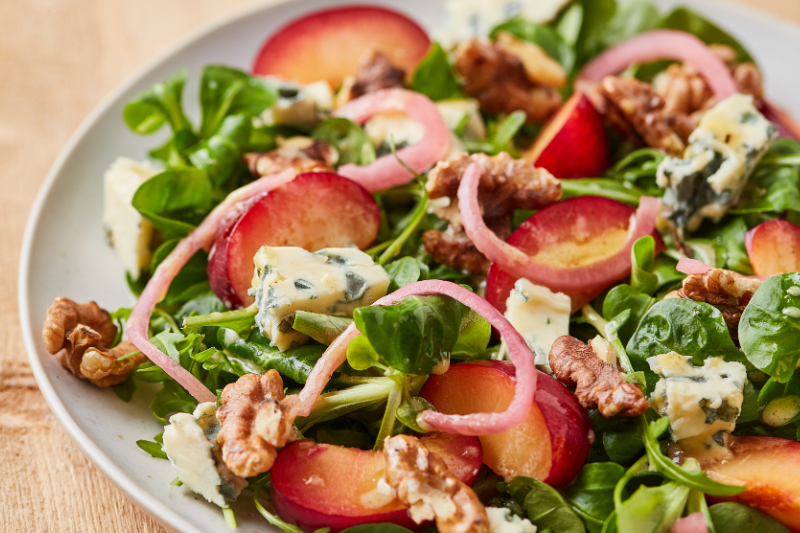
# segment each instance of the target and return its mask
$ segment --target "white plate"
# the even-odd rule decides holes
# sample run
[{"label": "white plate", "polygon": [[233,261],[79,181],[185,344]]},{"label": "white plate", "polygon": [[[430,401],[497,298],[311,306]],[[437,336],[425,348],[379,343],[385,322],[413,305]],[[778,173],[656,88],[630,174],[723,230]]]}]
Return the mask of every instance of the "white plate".
[{"label": "white plate", "polygon": [[[308,11],[339,4],[352,4],[353,0],[297,0],[245,11],[198,32],[150,64],[119,87],[88,116],[56,160],[34,204],[26,230],[20,264],[19,299],[22,328],[33,372],[50,408],[85,454],[129,497],[168,528],[185,533],[221,532],[227,529],[219,509],[169,483],[175,478],[167,463],[150,457],[135,445],[137,439],[150,439],[162,429],[147,408],[151,395],[140,386],[132,403],[121,403],[109,389],[99,389],[70,375],[44,348],[40,333],[46,309],[56,296],[67,296],[78,301],[97,300],[103,308],[112,309],[131,304],[122,266],[104,240],[102,226],[102,174],[118,155],[144,158],[148,149],[158,145],[159,139],[131,134],[121,119],[123,107],[135,95],[187,65],[192,77],[183,98],[191,116],[197,116],[197,75],[206,63],[222,63],[248,69],[263,39],[286,22]],[[767,93],[772,101],[800,117],[800,100],[796,99],[800,56],[791,52],[800,48],[800,28],[729,2],[694,0],[690,4],[746,43],[765,73]],[[441,22],[443,0],[384,0],[379,3],[406,13],[430,30]],[[272,531],[248,501],[235,506],[240,531]],[[664,10],[679,2],[664,0],[658,2]]]}]

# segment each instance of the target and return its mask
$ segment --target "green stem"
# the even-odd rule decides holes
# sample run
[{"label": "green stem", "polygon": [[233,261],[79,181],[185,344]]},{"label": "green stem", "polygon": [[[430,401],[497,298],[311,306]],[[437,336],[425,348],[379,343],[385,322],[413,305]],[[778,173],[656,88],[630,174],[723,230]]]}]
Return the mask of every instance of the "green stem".
[{"label": "green stem", "polygon": [[649,457],[645,454],[640,458],[627,470],[623,476],[617,483],[615,487],[613,496],[615,508],[619,511],[622,504],[622,495],[627,484],[635,475],[645,471],[649,468]]},{"label": "green stem", "polygon": [[371,382],[358,385],[345,389],[328,393],[321,395],[313,407],[310,414],[302,420],[298,419],[298,425],[304,433],[314,425],[346,414],[366,406],[386,401],[396,383],[390,378],[383,378],[381,382],[376,380]]},{"label": "green stem", "polygon": [[760,163],[760,165],[782,165],[787,166],[796,165],[800,165],[800,155],[792,155],[790,156],[780,156],[767,158],[763,158]]},{"label": "green stem", "polygon": [[421,191],[420,195],[420,199],[409,223],[403,230],[398,237],[391,241],[391,243],[385,250],[378,259],[377,264],[384,265],[395,257],[405,243],[416,231],[427,212],[428,202],[428,196],[427,191],[424,187],[420,187]]},{"label": "green stem", "polygon": [[404,386],[404,379],[399,383],[393,379],[394,385],[390,391],[388,397],[385,411],[377,438],[374,446],[374,450],[379,451],[383,449],[383,444],[385,439],[393,435],[396,419],[396,412],[402,402]]},{"label": "green stem", "polygon": [[627,373],[631,373],[634,371],[626,351],[618,335],[618,331],[621,325],[613,321],[607,321],[595,311],[591,305],[587,304],[581,309],[584,318],[590,324],[595,327],[600,334],[615,348],[622,369]]},{"label": "green stem", "polygon": [[237,528],[237,524],[233,510],[229,507],[223,507],[222,510],[224,518],[229,529],[234,530]]},{"label": "green stem", "polygon": [[261,503],[259,498],[262,485],[258,484],[254,490],[254,499],[255,505],[260,514],[272,525],[277,527],[288,533],[304,533],[301,529],[282,520],[278,516],[274,515],[265,509]]},{"label": "green stem", "polygon": [[381,252],[390,246],[395,239],[391,239],[383,242],[373,247],[366,250],[365,253],[371,256],[374,256]]},{"label": "green stem", "polygon": [[644,195],[644,191],[633,188],[626,188],[623,190],[619,190],[620,182],[612,179],[596,178],[590,179],[568,179],[560,180],[565,198],[589,195],[604,197],[612,199],[638,207],[640,197]]},{"label": "green stem", "polygon": [[183,318],[183,327],[219,326],[255,317],[258,312],[256,303],[244,309],[224,312],[216,312],[204,315],[195,315]]},{"label": "green stem", "polygon": [[153,312],[168,323],[171,330],[176,333],[181,333],[181,331],[177,324],[170,314],[156,307]]}]

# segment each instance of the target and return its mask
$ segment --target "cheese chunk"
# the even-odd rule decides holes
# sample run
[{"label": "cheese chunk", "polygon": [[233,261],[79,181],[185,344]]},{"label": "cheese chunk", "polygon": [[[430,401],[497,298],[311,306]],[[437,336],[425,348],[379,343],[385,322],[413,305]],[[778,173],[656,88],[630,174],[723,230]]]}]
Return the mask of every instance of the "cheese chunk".
[{"label": "cheese chunk", "polygon": [[544,371],[551,373],[549,362],[549,355],[552,344],[558,337],[569,334],[569,322],[571,311],[571,302],[570,297],[561,293],[554,293],[545,287],[534,284],[522,277],[515,284],[506,302],[507,309],[504,316],[523,337],[535,355],[535,363]]},{"label": "cheese chunk", "polygon": [[271,345],[276,346],[283,351],[305,342],[307,337],[292,329],[294,314],[297,310],[350,317],[356,308],[368,306],[386,294],[390,279],[383,267],[375,264],[370,256],[355,248],[329,248],[312,253],[298,247],[274,247],[264,246],[254,256],[255,270],[251,291],[258,307],[256,322],[263,334],[271,339]]},{"label": "cheese chunk", "polygon": [[452,99],[436,102],[436,105],[449,129],[454,132],[458,132],[463,138],[470,140],[484,140],[486,136],[485,124],[480,113],[479,103],[476,99],[468,98]]},{"label": "cheese chunk", "polygon": [[120,157],[107,170],[104,177],[104,227],[108,241],[120,258],[125,268],[133,279],[138,279],[142,270],[149,266],[152,256],[151,243],[155,229],[132,205],[133,196],[140,185],[162,171],[147,163],[140,163],[130,158]]},{"label": "cheese chunk", "polygon": [[490,507],[486,507],[486,511],[489,522],[490,533],[536,533],[537,529],[528,519],[520,517],[507,508]]},{"label": "cheese chunk", "polygon": [[657,172],[657,184],[665,189],[659,223],[659,228],[695,231],[706,217],[717,223],[738,200],[752,171],[777,135],[777,128],[764,117],[755,107],[751,96],[736,94],[719,103],[704,114],[698,126],[689,138],[689,144],[682,158],[666,157],[659,166]]},{"label": "cheese chunk", "polygon": [[262,113],[260,120],[264,125],[288,124],[312,126],[318,123],[323,116],[333,109],[333,92],[326,81],[320,81],[305,85],[299,84],[276,77],[265,77],[278,91],[279,98],[273,106]]},{"label": "cheese chunk", "polygon": [[386,111],[372,116],[364,125],[364,130],[371,142],[381,154],[390,150],[390,140],[394,142],[396,149],[415,144],[421,141],[425,134],[425,127],[402,111]]},{"label": "cheese chunk", "polygon": [[653,371],[663,377],[657,383],[651,398],[651,404],[658,413],[669,418],[673,439],[677,442],[688,446],[707,450],[724,449],[724,433],[733,431],[743,400],[743,391],[746,380],[746,370],[744,365],[738,362],[727,362],[721,357],[712,357],[705,360],[702,367],[693,366],[690,362],[691,358],[671,352],[667,354],[651,357],[646,360]]},{"label": "cheese chunk", "polygon": [[170,417],[170,424],[165,427],[163,435],[163,450],[167,455],[179,480],[192,491],[201,495],[210,502],[222,507],[228,507],[228,502],[235,500],[243,488],[247,486],[247,481],[229,471],[222,461],[216,458],[214,452],[220,425],[216,415],[216,405],[212,402],[199,404],[193,414],[179,413]]}]

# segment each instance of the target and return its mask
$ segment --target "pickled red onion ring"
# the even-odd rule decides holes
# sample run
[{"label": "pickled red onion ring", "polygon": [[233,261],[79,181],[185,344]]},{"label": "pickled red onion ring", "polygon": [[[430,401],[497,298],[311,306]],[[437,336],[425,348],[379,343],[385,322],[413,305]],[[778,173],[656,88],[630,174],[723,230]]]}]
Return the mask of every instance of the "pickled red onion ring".
[{"label": "pickled red onion ring", "polygon": [[502,240],[486,226],[482,216],[478,200],[478,189],[481,173],[480,168],[474,163],[469,165],[463,175],[458,191],[458,197],[462,224],[467,235],[479,251],[503,270],[518,278],[525,278],[533,283],[545,286],[555,291],[572,293],[595,288],[603,284],[610,284],[623,278],[631,269],[631,249],[636,240],[653,233],[659,205],[657,198],[643,196],[640,200],[640,205],[630,222],[627,239],[618,251],[611,256],[586,265],[571,267],[558,267],[537,260],[526,253]]},{"label": "pickled red onion ring", "polygon": [[764,101],[761,111],[768,120],[777,126],[781,137],[793,138],[800,141],[800,127],[786,111],[766,101]]},{"label": "pickled red onion ring", "polygon": [[[508,347],[511,360],[516,368],[516,382],[514,396],[506,411],[494,413],[474,413],[466,415],[450,415],[433,411],[423,411],[419,418],[426,427],[431,430],[474,436],[494,434],[505,431],[521,423],[528,415],[532,405],[537,383],[537,373],[534,362],[534,355],[520,334],[492,305],[480,296],[456,284],[441,280],[428,280],[412,283],[376,301],[373,305],[388,305],[408,296],[441,294],[449,296],[469,307],[486,319],[500,332]],[[300,400],[299,416],[307,416],[336,369],[346,360],[347,346],[351,340],[360,334],[353,322],[328,348],[316,364],[299,396]]]},{"label": "pickled red onion ring", "polygon": [[607,76],[617,74],[635,63],[646,63],[663,59],[679,61],[692,64],[704,78],[710,89],[720,101],[738,92],[736,84],[728,68],[722,60],[711,52],[706,44],[693,35],[682,31],[661,29],[643,33],[605,51],[585,66],[579,75],[575,86],[579,86],[581,82],[598,83]]},{"label": "pickled red onion ring", "polygon": [[[397,157],[417,173],[421,173],[434,165],[445,153],[449,144],[450,132],[435,104],[427,97],[417,92],[401,89],[386,89],[354,99],[334,112],[334,116],[346,118],[361,125],[375,114],[387,111],[402,111],[424,126],[425,132],[423,139],[418,143],[397,150]],[[355,181],[371,192],[383,190],[407,183],[414,179],[414,175],[402,166],[392,154],[386,154],[368,165],[360,166],[352,163],[341,166],[336,170],[339,174]]]},{"label": "pickled red onion ring", "polygon": [[294,179],[296,173],[292,168],[277,174],[267,176],[234,191],[207,216],[203,222],[186,237],[182,239],[168,257],[164,259],[153,274],[132,310],[127,323],[127,331],[128,339],[152,361],[188,391],[198,402],[216,402],[216,395],[180,364],[158,349],[149,339],[148,328],[151,313],[166,294],[172,281],[190,258],[200,249],[210,247],[220,227],[238,204],[255,196],[264,194]]},{"label": "pickled red onion ring", "polygon": [[680,272],[688,275],[703,274],[714,268],[701,261],[685,257],[681,258],[676,266],[676,270]]},{"label": "pickled red onion ring", "polygon": [[701,512],[695,512],[679,519],[674,523],[670,530],[670,533],[708,533],[708,529],[705,515]]}]

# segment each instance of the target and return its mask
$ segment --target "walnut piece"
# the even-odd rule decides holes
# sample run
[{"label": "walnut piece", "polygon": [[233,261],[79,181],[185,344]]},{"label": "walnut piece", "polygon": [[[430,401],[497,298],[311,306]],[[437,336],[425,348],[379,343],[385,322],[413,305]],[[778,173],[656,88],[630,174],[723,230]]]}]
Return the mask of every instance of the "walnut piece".
[{"label": "walnut piece", "polygon": [[147,359],[141,352],[119,361],[122,356],[138,351],[130,341],[123,341],[113,348],[107,348],[115,340],[117,328],[113,323],[108,312],[99,307],[94,301],[79,304],[65,297],[58,297],[48,309],[42,333],[46,349],[67,369],[80,378],[88,380],[99,387],[106,387],[124,382],[133,370]]},{"label": "walnut piece", "polygon": [[378,51],[376,51],[370,55],[366,55],[360,59],[355,76],[350,85],[347,100],[352,99],[387,88],[402,88],[404,84],[405,72],[393,65],[389,57]]},{"label": "walnut piece", "polygon": [[738,329],[738,325],[745,307],[761,284],[761,280],[748,278],[730,270],[718,269],[711,269],[704,273],[689,275],[683,281],[682,288],[667,295],[667,297],[674,297],[690,299],[695,301],[708,303],[720,310],[727,325],[735,333]]},{"label": "walnut piece", "polygon": [[538,84],[529,77],[529,71],[535,71],[533,75],[539,80],[546,79],[553,76],[552,64],[541,69],[530,64],[536,61],[529,52],[525,54],[525,61],[530,65],[527,71],[522,59],[513,54],[519,52],[521,46],[509,45],[510,40],[506,39],[505,44],[487,39],[473,37],[461,43],[456,50],[455,67],[464,80],[463,91],[478,100],[482,110],[491,113],[510,113],[516,110],[525,111],[529,123],[545,120],[561,107],[561,98],[556,86]]},{"label": "walnut piece", "polygon": [[297,136],[297,137],[286,138],[278,137],[278,149],[264,153],[248,153],[244,155],[244,161],[252,175],[259,177],[268,176],[293,167],[297,173],[319,171],[333,171],[333,166],[338,158],[337,151],[326,142],[312,139],[308,137]]},{"label": "walnut piece", "polygon": [[503,240],[510,235],[512,213],[517,209],[539,209],[559,200],[562,194],[560,182],[544,169],[536,169],[525,159],[514,159],[505,151],[493,157],[482,153],[470,155],[464,154],[453,160],[439,162],[429,173],[427,187],[430,199],[450,198],[449,205],[435,209],[433,213],[450,223],[447,231],[429,230],[423,234],[423,245],[428,254],[438,262],[454,268],[474,273],[485,273],[490,262],[474,246],[464,232],[461,224],[457,198],[457,193],[461,178],[468,165],[474,162],[478,164],[482,171],[479,187],[479,199],[487,226]]},{"label": "walnut piece", "polygon": [[281,447],[294,440],[296,435],[292,426],[298,405],[296,396],[285,397],[283,382],[278,372],[273,369],[262,375],[246,374],[224,388],[221,397],[221,406],[216,412],[221,425],[218,438],[222,451],[222,459],[231,471],[241,477],[251,477],[269,470],[277,456],[276,447]]},{"label": "walnut piece", "polygon": [[442,533],[489,533],[489,521],[484,507],[473,490],[449,472],[447,466],[441,458],[427,450],[418,438],[407,435],[399,435],[385,439],[383,450],[386,464],[386,483],[397,491],[397,496],[402,503],[409,506],[408,514],[417,523],[435,519],[438,530]]},{"label": "walnut piece", "polygon": [[640,415],[647,410],[648,404],[640,388],[634,384],[625,382],[625,375],[618,366],[615,349],[604,339],[597,337],[588,344],[584,344],[576,338],[567,335],[557,338],[551,348],[548,362],[557,378],[569,387],[576,387],[575,397],[585,409],[597,409],[604,417],[609,418],[618,415],[631,417]]}]

